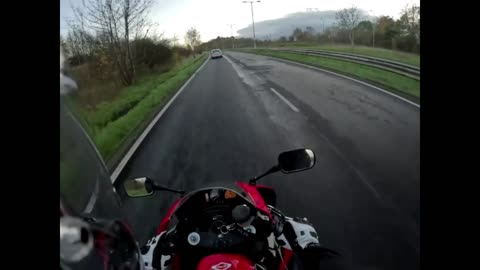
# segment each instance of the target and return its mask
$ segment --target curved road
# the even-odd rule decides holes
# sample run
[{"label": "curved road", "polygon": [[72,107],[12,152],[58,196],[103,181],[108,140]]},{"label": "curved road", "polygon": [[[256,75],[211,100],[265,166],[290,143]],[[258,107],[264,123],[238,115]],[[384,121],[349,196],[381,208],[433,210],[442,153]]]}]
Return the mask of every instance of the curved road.
[{"label": "curved road", "polygon": [[[420,174],[419,129],[420,115],[419,108],[382,92],[346,79],[322,72],[277,61],[263,56],[228,51],[223,59],[210,60],[172,104],[138,149],[120,177],[117,184],[128,178],[148,176],[163,184],[176,188],[191,189],[247,179],[263,172],[276,162],[278,152],[303,147],[312,148],[317,156],[317,164],[312,170],[290,175],[276,174],[268,176],[260,182],[272,186],[277,190],[279,208],[291,216],[307,216],[315,225],[323,244],[338,250],[358,269],[419,269],[420,224],[419,205]],[[156,227],[176,196],[169,193],[159,193],[151,197],[125,200],[125,210],[141,244],[155,234]]]}]

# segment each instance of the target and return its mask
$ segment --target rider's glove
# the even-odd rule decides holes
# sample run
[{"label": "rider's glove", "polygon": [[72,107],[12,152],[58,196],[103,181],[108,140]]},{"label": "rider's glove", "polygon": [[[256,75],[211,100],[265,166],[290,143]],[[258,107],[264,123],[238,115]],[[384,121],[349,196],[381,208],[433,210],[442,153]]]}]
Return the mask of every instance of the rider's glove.
[{"label": "rider's glove", "polygon": [[158,235],[147,241],[146,245],[140,249],[143,260],[145,266],[145,270],[158,270],[162,269],[161,265],[165,265],[168,264],[171,258],[170,253],[167,247],[168,245],[165,240],[166,232],[162,232],[162,233]]},{"label": "rider's glove", "polygon": [[319,247],[320,245],[317,234],[315,229],[309,221],[305,218],[291,218],[287,217],[286,221],[290,228],[290,233],[286,233],[287,240],[293,245],[295,249],[304,250]]}]

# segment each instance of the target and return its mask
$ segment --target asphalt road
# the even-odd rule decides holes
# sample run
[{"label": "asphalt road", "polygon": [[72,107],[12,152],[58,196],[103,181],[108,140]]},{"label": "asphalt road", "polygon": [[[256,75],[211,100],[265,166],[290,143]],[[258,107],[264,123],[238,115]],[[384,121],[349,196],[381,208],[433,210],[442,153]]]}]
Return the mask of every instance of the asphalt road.
[{"label": "asphalt road", "polygon": [[[278,198],[278,207],[291,216],[306,216],[314,223],[322,243],[338,250],[358,269],[419,269],[420,223],[419,205],[420,175],[419,108],[367,86],[333,75],[276,61],[267,57],[229,51],[223,59],[210,60],[178,97],[152,130],[127,166],[118,183],[127,178],[148,176],[165,185],[188,190],[246,179],[261,173],[275,164],[279,152],[303,147],[311,148],[317,155],[317,164],[312,170],[286,175],[280,173],[268,176],[260,182],[275,187]],[[167,193],[159,193],[151,197],[125,200],[125,210],[141,244],[155,234],[156,227],[177,195]]]}]

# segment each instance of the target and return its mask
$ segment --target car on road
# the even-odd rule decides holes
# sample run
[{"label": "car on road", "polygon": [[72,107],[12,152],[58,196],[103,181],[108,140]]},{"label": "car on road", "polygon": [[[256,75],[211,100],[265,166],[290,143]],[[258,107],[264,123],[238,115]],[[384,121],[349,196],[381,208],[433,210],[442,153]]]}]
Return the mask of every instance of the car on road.
[{"label": "car on road", "polygon": [[222,51],[219,49],[213,49],[211,52],[211,59],[220,58],[224,57],[223,56]]}]

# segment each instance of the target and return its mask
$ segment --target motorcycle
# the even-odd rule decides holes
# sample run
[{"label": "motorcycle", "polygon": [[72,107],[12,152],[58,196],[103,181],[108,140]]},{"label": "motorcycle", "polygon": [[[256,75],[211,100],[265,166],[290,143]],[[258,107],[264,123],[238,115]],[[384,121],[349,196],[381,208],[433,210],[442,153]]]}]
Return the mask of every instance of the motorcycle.
[{"label": "motorcycle", "polygon": [[241,270],[254,269],[302,269],[298,256],[302,254],[312,254],[316,258],[321,253],[339,255],[334,251],[320,245],[317,232],[307,218],[294,218],[286,216],[276,207],[276,193],[272,187],[256,184],[260,179],[275,172],[294,173],[310,169],[315,165],[315,153],[309,149],[298,149],[292,151],[284,152],[279,155],[277,164],[264,173],[245,182],[236,182],[234,187],[210,187],[187,192],[162,186],[147,177],[125,181],[123,186],[128,197],[140,197],[152,195],[156,191],[169,191],[182,195],[172,205],[158,227],[156,236],[149,240],[141,250],[146,269],[193,269],[204,270],[237,269]]}]

